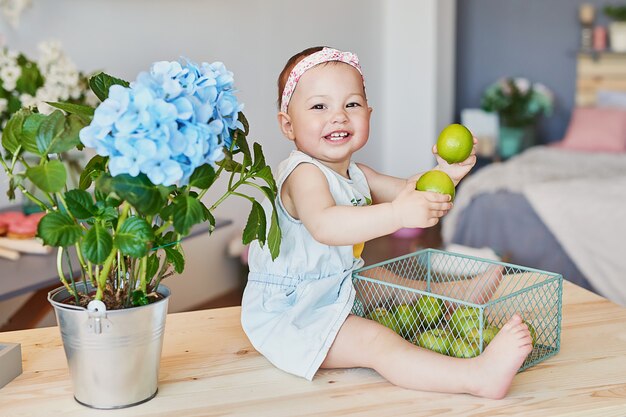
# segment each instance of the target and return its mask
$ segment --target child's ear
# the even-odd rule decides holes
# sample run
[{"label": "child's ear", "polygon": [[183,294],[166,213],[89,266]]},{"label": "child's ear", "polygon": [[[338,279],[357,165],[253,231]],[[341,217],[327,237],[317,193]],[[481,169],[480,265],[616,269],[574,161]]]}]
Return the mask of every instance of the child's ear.
[{"label": "child's ear", "polygon": [[279,112],[277,116],[279,124],[281,131],[286,138],[290,140],[295,140],[295,134],[294,134],[290,116],[284,112]]}]

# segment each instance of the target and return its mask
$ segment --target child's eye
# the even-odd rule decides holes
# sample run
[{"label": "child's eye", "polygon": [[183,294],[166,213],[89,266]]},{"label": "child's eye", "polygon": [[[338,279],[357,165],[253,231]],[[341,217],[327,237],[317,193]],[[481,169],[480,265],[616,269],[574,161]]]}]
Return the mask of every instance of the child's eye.
[{"label": "child's eye", "polygon": [[346,105],[346,107],[350,108],[355,107],[359,107],[362,105],[359,103],[355,102],[351,102]]},{"label": "child's eye", "polygon": [[311,107],[311,109],[318,110],[322,110],[326,107],[322,104],[316,104]]}]

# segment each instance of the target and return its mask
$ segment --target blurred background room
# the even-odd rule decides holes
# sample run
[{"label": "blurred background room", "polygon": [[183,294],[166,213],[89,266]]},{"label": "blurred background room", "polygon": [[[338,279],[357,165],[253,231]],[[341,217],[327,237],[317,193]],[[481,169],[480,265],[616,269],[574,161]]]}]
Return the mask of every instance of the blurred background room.
[{"label": "blurred background room", "polygon": [[[568,166],[558,170],[571,178],[601,163],[604,175],[624,176],[624,153],[626,146],[626,52],[616,27],[626,19],[626,13],[607,11],[606,6],[624,6],[611,1],[544,0],[319,0],[311,3],[282,0],[0,0],[0,38],[3,48],[21,53],[36,62],[54,44],[82,75],[103,71],[129,81],[155,61],[188,58],[197,62],[223,61],[234,74],[236,88],[252,130],[249,138],[262,144],[268,162],[274,167],[292,150],[292,144],[281,136],[276,121],[276,78],[289,56],[309,46],[326,45],[357,53],[365,73],[369,104],[374,108],[369,144],[357,154],[358,160],[391,175],[407,177],[436,165],[431,149],[439,133],[449,122],[465,123],[480,140],[478,163],[473,173],[460,186],[454,215],[450,223],[427,230],[408,230],[368,243],[364,257],[368,264],[423,248],[453,245],[483,250],[501,259],[558,272],[581,285],[607,296],[620,283],[592,280],[589,270],[608,275],[619,266],[611,254],[624,243],[612,242],[595,257],[595,251],[606,238],[605,223],[624,220],[610,217],[581,236],[556,223],[548,207],[568,204],[570,200],[546,201],[546,175],[532,175],[534,195],[526,194],[528,183],[509,186],[494,183],[492,177],[520,179],[520,175],[497,167],[517,164],[527,171],[530,164],[521,162],[535,148],[568,152]],[[212,233],[185,240],[186,272],[165,282],[172,290],[169,312],[238,304],[246,276],[245,247],[238,244],[250,206],[232,198],[217,210],[215,217],[232,222]],[[52,288],[38,288],[18,294],[0,291],[0,331],[56,324],[45,295]],[[9,209],[22,205],[20,198],[11,202],[5,194],[8,179],[0,172],[0,208]],[[563,163],[541,155],[530,156],[532,161],[546,160],[549,167]],[[0,269],[0,282],[17,279]],[[205,198],[212,199],[221,192],[216,186]],[[550,172],[550,181],[558,174],[538,166],[538,173]],[[0,262],[24,262],[30,255]],[[622,289],[613,301],[624,302]],[[580,248],[571,241],[591,242]],[[12,78],[0,69],[0,79]],[[476,197],[488,193],[489,201]],[[469,183],[480,174],[484,179]],[[587,196],[574,193],[583,202]],[[583,220],[591,214],[579,213]]]}]

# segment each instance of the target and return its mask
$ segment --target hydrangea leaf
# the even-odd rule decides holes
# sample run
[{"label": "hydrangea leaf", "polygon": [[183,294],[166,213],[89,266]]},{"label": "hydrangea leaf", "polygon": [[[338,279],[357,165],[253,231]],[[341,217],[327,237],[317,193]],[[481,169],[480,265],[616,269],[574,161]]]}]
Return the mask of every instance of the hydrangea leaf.
[{"label": "hydrangea leaf", "polygon": [[193,173],[190,178],[189,186],[196,187],[200,189],[208,189],[212,185],[216,178],[216,173],[212,166],[208,164],[204,164],[195,169]]},{"label": "hydrangea leaf", "polygon": [[167,261],[173,265],[175,272],[179,273],[183,272],[185,266],[185,262],[183,254],[177,249],[171,246],[170,246],[163,248],[163,249],[166,254]]},{"label": "hydrangea leaf", "polygon": [[38,129],[36,136],[36,141],[38,149],[41,155],[45,155],[66,152],[74,148],[81,143],[79,137],[79,132],[86,124],[80,117],[73,115],[65,116],[60,110],[55,110],[53,113],[45,117]]},{"label": "hydrangea leaf", "polygon": [[94,76],[89,79],[89,85],[91,89],[98,98],[103,102],[108,96],[109,92],[109,88],[113,85],[121,85],[124,87],[129,87],[129,82],[109,75],[102,72]]},{"label": "hydrangea leaf", "polygon": [[43,114],[35,113],[29,113],[25,118],[22,128],[22,136],[20,140],[23,146],[26,151],[41,155],[37,143],[36,137],[40,127],[44,120],[46,120],[47,116]]},{"label": "hydrangea leaf", "polygon": [[149,249],[149,243],[154,239],[153,231],[149,223],[144,219],[136,217],[129,217],[121,225],[115,236],[115,244],[124,255],[128,255],[132,257],[138,258],[147,254]]},{"label": "hydrangea leaf", "polygon": [[25,116],[22,111],[18,111],[9,119],[2,132],[2,145],[6,150],[12,154],[16,154],[19,148],[22,144],[20,138],[22,132],[22,128],[24,121]]},{"label": "hydrangea leaf", "polygon": [[78,225],[75,222],[68,214],[60,212],[50,212],[43,217],[38,223],[37,234],[43,241],[46,245],[58,247],[58,246],[67,247],[76,243],[81,236],[83,232],[82,228]]},{"label": "hydrangea leaf", "polygon": [[278,222],[278,220],[275,209],[272,214],[271,222],[267,242],[268,246],[272,259],[275,260],[278,256],[280,251],[281,239],[282,238],[281,233]]},{"label": "hydrangea leaf", "polygon": [[96,264],[100,264],[105,261],[113,249],[113,240],[107,229],[98,223],[95,223],[87,232],[81,244],[81,249],[85,257],[90,261]]},{"label": "hydrangea leaf", "polygon": [[89,120],[93,117],[95,110],[93,107],[89,106],[71,103],[65,102],[46,102],[50,106],[64,111],[68,113],[77,115]]},{"label": "hydrangea leaf", "polygon": [[172,216],[174,228],[176,232],[182,235],[187,235],[192,226],[203,221],[204,217],[204,212],[200,202],[195,198],[188,196],[178,196],[173,204],[172,211]]},{"label": "hydrangea leaf", "polygon": [[161,191],[161,187],[156,186],[143,174],[133,177],[127,174],[122,174],[115,177],[108,175],[101,175],[97,181],[97,188],[106,193],[114,192],[123,200],[125,200],[133,206],[139,213],[148,215],[158,213],[165,203],[166,198]]},{"label": "hydrangea leaf", "polygon": [[94,216],[98,210],[93,201],[91,194],[86,191],[75,189],[76,190],[71,190],[65,193],[65,201],[70,212],[76,219],[81,220],[87,219]]},{"label": "hydrangea leaf", "polygon": [[246,225],[243,231],[242,242],[244,244],[248,244],[257,238],[260,244],[264,245],[266,238],[266,219],[264,211],[261,205],[256,201],[252,201],[252,207],[248,217]]},{"label": "hydrangea leaf", "polygon": [[29,180],[36,186],[43,191],[49,193],[54,193],[62,191],[66,184],[67,174],[65,166],[59,160],[51,160],[39,165],[30,167],[26,170],[26,174]]},{"label": "hydrangea leaf", "polygon": [[83,190],[88,189],[91,185],[93,180],[98,178],[105,171],[107,159],[109,158],[98,155],[95,155],[86,165],[83,169],[80,176],[79,183],[79,188]]}]

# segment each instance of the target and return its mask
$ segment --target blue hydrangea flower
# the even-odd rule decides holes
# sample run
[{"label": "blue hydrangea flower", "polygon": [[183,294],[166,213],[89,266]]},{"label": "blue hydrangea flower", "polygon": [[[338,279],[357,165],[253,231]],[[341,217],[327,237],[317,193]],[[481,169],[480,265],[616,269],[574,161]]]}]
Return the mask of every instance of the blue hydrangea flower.
[{"label": "blue hydrangea flower", "polygon": [[80,131],[80,140],[85,146],[92,148],[100,155],[109,157],[109,168],[111,175],[127,174],[134,176],[144,172],[154,184],[171,185],[186,185],[195,168],[208,163],[213,165],[224,157],[223,149],[232,147],[232,130],[244,128],[237,119],[244,106],[235,97],[233,74],[220,62],[199,65],[187,60],[183,62],[160,61],[153,64],[149,72],[141,72],[129,87],[111,86],[108,97],[96,109],[91,124]]}]

